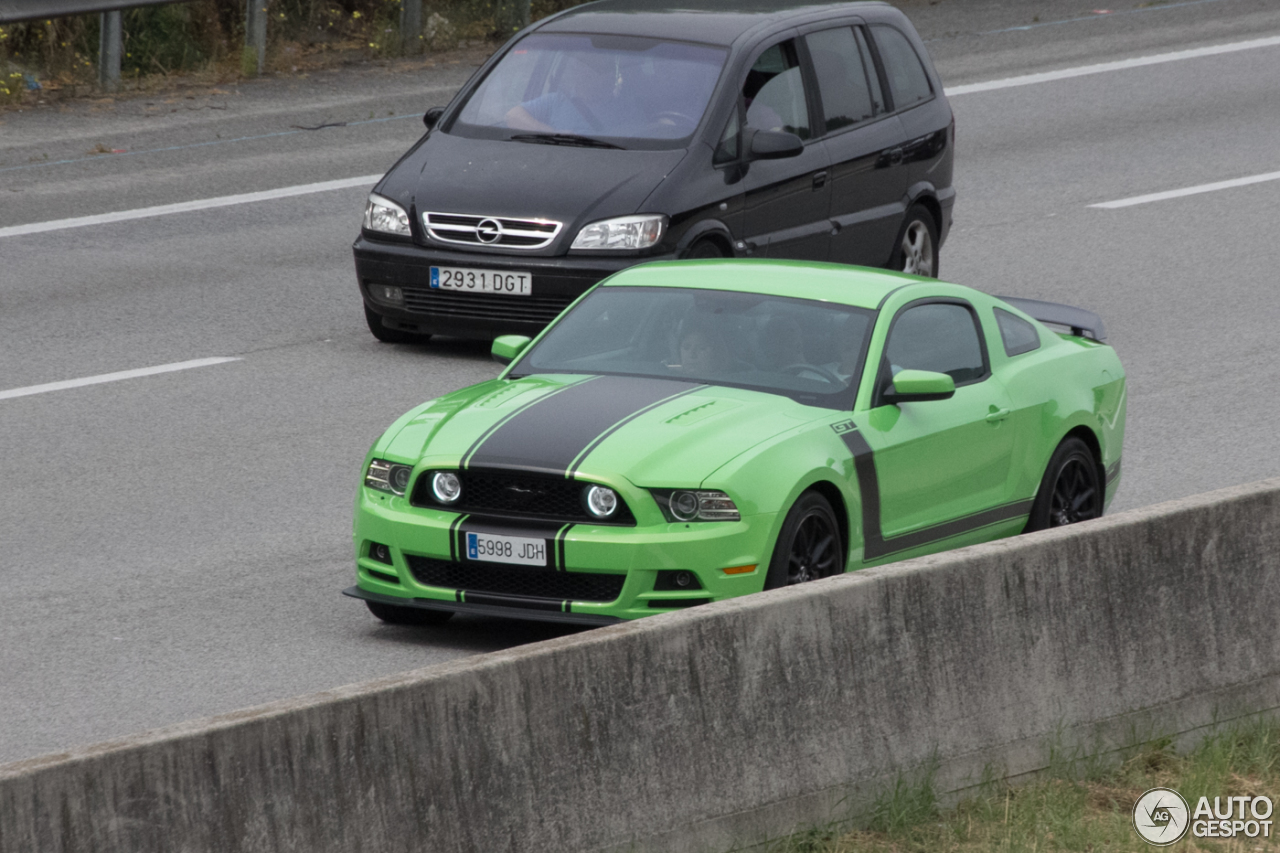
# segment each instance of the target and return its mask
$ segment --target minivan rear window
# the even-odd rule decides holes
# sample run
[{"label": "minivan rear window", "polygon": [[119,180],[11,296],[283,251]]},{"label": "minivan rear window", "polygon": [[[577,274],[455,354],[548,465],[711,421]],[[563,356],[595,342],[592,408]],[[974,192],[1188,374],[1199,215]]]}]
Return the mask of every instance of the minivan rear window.
[{"label": "minivan rear window", "polygon": [[677,147],[691,136],[705,111],[728,54],[725,49],[705,45],[628,36],[532,33],[512,47],[468,98],[449,132],[468,137],[528,140],[534,135],[546,140],[555,135],[603,139],[623,147],[660,148]]}]

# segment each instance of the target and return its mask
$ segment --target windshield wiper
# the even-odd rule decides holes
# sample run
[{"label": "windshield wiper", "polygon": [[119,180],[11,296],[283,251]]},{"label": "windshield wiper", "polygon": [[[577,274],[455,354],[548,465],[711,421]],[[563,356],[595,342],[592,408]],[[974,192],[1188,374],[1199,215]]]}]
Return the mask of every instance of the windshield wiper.
[{"label": "windshield wiper", "polygon": [[623,149],[623,146],[581,135],[556,133],[541,133],[537,134],[520,134],[510,137],[512,140],[531,143],[612,149]]}]

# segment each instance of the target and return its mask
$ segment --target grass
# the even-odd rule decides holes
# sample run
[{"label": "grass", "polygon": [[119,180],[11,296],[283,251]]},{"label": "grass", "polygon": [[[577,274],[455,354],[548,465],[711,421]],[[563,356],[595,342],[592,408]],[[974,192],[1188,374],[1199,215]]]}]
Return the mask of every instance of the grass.
[{"label": "grass", "polygon": [[[1131,823],[1133,806],[1142,793],[1156,786],[1178,790],[1193,812],[1200,797],[1267,796],[1280,803],[1280,721],[1261,720],[1213,734],[1191,753],[1179,756],[1168,737],[1147,743],[1119,767],[1108,767],[1094,755],[1068,757],[1051,750],[1050,767],[1042,780],[1015,788],[989,774],[975,795],[949,811],[938,808],[930,773],[914,785],[901,781],[876,801],[865,829],[850,832],[830,827],[819,828],[787,838],[768,848],[769,853],[945,853],[1079,851],[1149,851],[1155,849],[1138,836]],[[1280,851],[1280,813],[1277,809],[1270,839],[1195,839],[1190,833],[1170,850],[1221,853],[1251,853],[1255,851]]]}]

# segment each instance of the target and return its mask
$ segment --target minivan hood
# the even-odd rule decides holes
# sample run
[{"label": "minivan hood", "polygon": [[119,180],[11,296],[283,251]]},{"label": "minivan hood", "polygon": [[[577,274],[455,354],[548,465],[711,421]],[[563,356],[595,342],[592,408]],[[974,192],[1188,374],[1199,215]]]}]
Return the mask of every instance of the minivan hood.
[{"label": "minivan hood", "polygon": [[527,254],[544,255],[565,253],[581,226],[596,220],[641,212],[642,203],[685,156],[688,149],[644,150],[602,149],[459,137],[436,131],[384,177],[379,192],[398,202],[415,208],[418,216],[425,212],[555,220],[564,224],[556,240],[545,249]]}]

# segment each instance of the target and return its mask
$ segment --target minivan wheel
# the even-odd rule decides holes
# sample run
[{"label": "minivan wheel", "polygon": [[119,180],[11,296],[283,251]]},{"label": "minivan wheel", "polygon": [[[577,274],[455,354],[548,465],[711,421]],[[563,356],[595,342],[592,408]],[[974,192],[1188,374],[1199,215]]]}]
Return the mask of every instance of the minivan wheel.
[{"label": "minivan wheel", "polygon": [[916,204],[909,209],[890,264],[892,269],[911,274],[937,278],[939,265],[937,226],[931,213],[925,206]]},{"label": "minivan wheel", "polygon": [[713,240],[706,239],[696,241],[682,256],[683,259],[702,259],[725,258],[726,254],[720,244]]},{"label": "minivan wheel", "polygon": [[381,316],[375,313],[366,304],[364,308],[367,325],[370,331],[378,340],[384,343],[423,343],[430,339],[431,334],[416,334],[390,328],[383,324]]}]

